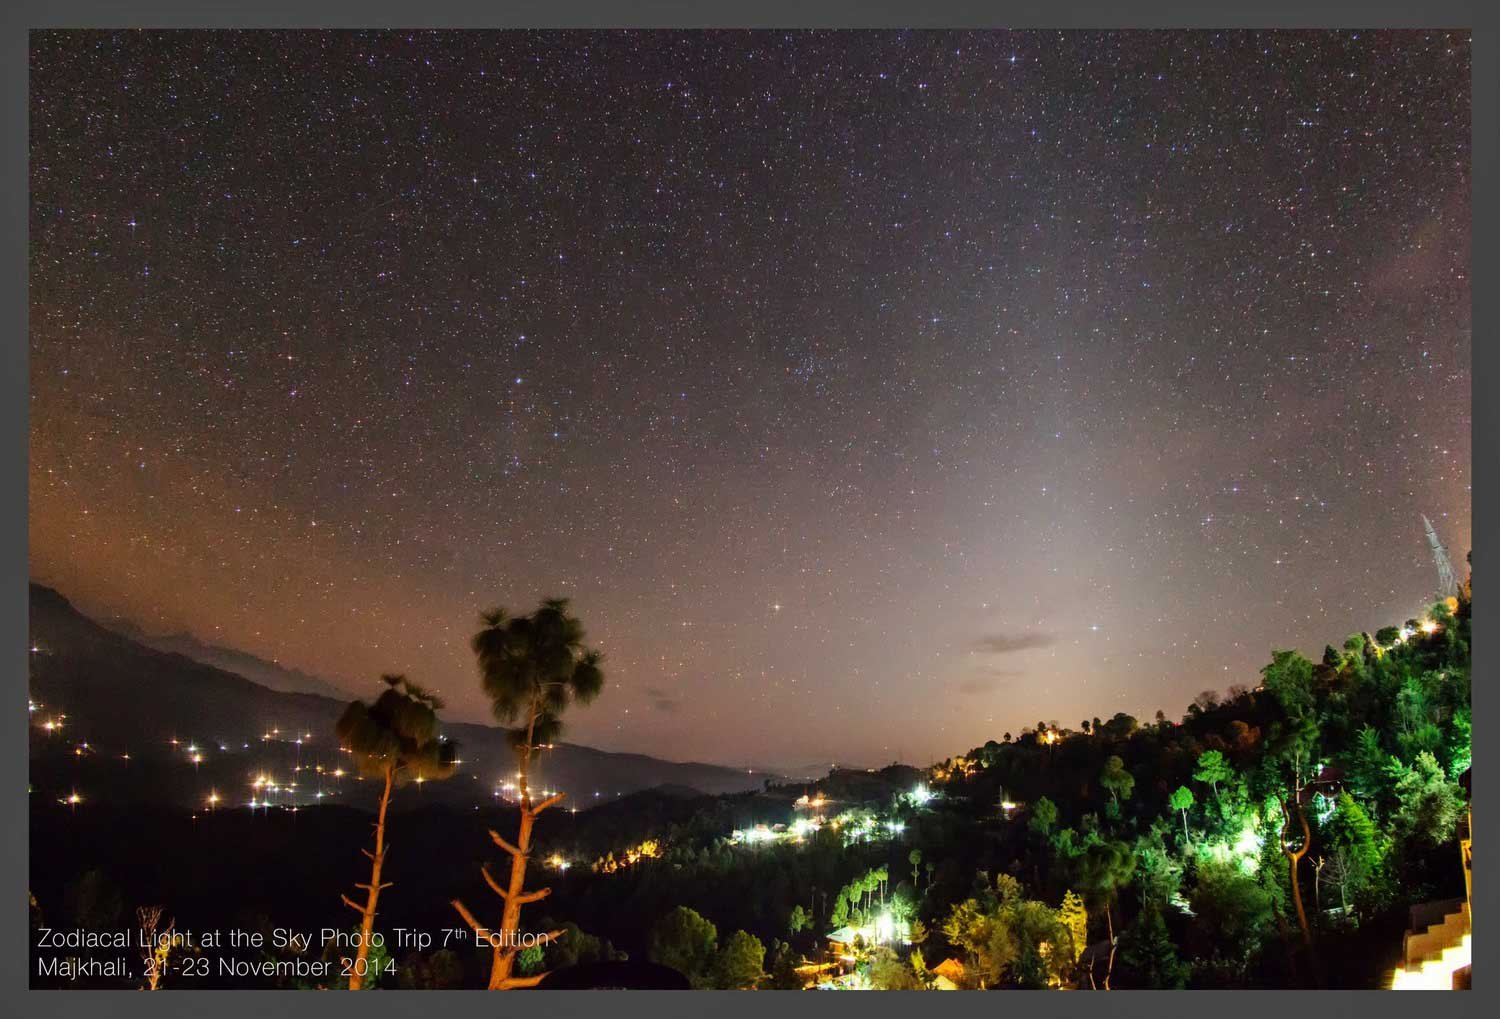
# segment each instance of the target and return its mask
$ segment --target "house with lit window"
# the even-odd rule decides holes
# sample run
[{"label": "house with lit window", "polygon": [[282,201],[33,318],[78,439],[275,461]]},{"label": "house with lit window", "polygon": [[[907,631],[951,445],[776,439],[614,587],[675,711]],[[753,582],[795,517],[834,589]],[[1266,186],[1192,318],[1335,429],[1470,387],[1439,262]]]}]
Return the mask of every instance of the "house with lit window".
[{"label": "house with lit window", "polygon": [[966,975],[965,968],[962,962],[956,958],[949,958],[932,969],[933,979],[933,988],[937,990],[958,990],[963,986]]},{"label": "house with lit window", "polygon": [[830,932],[827,936],[830,954],[846,963],[854,963],[860,951],[880,945],[904,946],[910,944],[908,923],[893,919],[889,913],[883,913],[872,922],[857,926],[845,925]]}]

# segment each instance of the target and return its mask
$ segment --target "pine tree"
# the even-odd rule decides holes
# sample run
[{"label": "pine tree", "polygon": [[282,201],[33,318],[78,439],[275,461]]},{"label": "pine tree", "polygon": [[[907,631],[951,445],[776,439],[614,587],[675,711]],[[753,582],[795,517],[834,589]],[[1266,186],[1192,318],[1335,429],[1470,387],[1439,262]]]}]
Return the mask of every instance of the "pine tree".
[{"label": "pine tree", "polygon": [[1122,938],[1121,960],[1134,975],[1139,986],[1150,989],[1182,989],[1186,984],[1191,968],[1180,959],[1169,935],[1160,911],[1155,908],[1149,908],[1140,914],[1136,922]]}]

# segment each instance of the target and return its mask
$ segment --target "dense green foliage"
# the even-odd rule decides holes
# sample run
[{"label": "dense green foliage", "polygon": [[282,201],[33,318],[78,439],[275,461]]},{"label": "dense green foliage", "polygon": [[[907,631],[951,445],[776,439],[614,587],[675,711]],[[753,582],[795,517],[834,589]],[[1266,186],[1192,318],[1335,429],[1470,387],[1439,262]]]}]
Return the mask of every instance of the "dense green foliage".
[{"label": "dense green foliage", "polygon": [[[579,907],[591,924],[610,907],[667,918],[679,904],[775,942],[769,960],[779,987],[793,984],[794,961],[829,963],[825,932],[884,919],[910,923],[916,945],[855,943],[856,970],[870,987],[931,986],[933,964],[948,958],[962,964],[964,985],[979,987],[1099,987],[1372,986],[1386,976],[1398,953],[1408,905],[1463,894],[1462,874],[1454,842],[1467,805],[1457,780],[1470,761],[1468,585],[1457,605],[1441,603],[1410,625],[1353,636],[1315,662],[1293,651],[1274,651],[1256,687],[1199,695],[1181,720],[1141,723],[1122,712],[1074,731],[1048,724],[987,744],[938,767],[937,800],[919,808],[903,803],[894,784],[862,801],[871,810],[902,823],[903,836],[886,842],[844,844],[825,829],[796,845],[734,846],[691,824],[674,827],[663,858],[580,890]],[[714,944],[681,961],[695,973],[713,974]],[[767,815],[777,790],[739,801]]]}]

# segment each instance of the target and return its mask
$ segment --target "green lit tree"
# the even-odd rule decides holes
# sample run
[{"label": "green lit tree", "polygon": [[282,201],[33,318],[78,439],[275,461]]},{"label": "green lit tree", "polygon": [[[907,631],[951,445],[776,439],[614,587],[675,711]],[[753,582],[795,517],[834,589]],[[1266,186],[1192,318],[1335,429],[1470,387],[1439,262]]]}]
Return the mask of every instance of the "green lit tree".
[{"label": "green lit tree", "polygon": [[1184,837],[1184,841],[1188,841],[1187,811],[1193,806],[1194,798],[1190,789],[1185,786],[1179,786],[1171,795],[1169,799],[1169,807],[1180,812],[1182,817]]},{"label": "green lit tree", "polygon": [[1389,757],[1381,746],[1379,734],[1372,726],[1365,725],[1356,736],[1355,743],[1347,758],[1348,784],[1360,800],[1368,804],[1380,805],[1386,801],[1392,783],[1387,767]]},{"label": "green lit tree", "polygon": [[523,948],[517,954],[515,965],[515,971],[525,976],[542,972],[545,966],[545,953],[543,944],[537,943]]},{"label": "green lit tree", "polygon": [[1152,822],[1147,832],[1137,837],[1133,849],[1136,860],[1135,880],[1139,887],[1142,904],[1163,907],[1179,892],[1184,867],[1179,857],[1168,849],[1165,838],[1169,825],[1163,818]]},{"label": "green lit tree", "polygon": [[1409,767],[1392,760],[1390,769],[1394,779],[1394,796],[1398,805],[1392,818],[1394,828],[1403,839],[1414,839],[1432,845],[1440,845],[1452,838],[1456,825],[1464,810],[1463,789],[1449,779],[1431,752],[1421,752]]},{"label": "green lit tree", "polygon": [[1055,804],[1047,797],[1042,797],[1032,805],[1031,817],[1028,823],[1029,828],[1038,834],[1045,841],[1050,834],[1058,819],[1058,810]]},{"label": "green lit tree", "polygon": [[1315,710],[1314,669],[1312,663],[1295,651],[1273,651],[1272,662],[1262,670],[1263,686],[1280,705],[1282,717],[1272,724],[1269,745],[1271,759],[1283,763],[1290,776],[1290,795],[1276,793],[1284,820],[1278,840],[1288,863],[1291,891],[1303,942],[1310,955],[1313,951],[1311,930],[1301,893],[1300,878],[1301,862],[1311,849],[1312,837],[1304,807],[1304,787],[1314,760],[1314,747],[1320,735]]},{"label": "green lit tree", "polygon": [[1243,977],[1251,959],[1262,943],[1273,919],[1273,901],[1271,893],[1239,866],[1231,862],[1205,858],[1199,862],[1195,882],[1188,895],[1197,926],[1207,941],[1214,945],[1221,962],[1236,977]]},{"label": "green lit tree", "polygon": [[1220,751],[1216,750],[1208,750],[1199,755],[1193,777],[1197,781],[1209,784],[1217,800],[1219,793],[1219,783],[1229,781],[1235,773]]},{"label": "green lit tree", "polygon": [[1149,989],[1181,989],[1186,986],[1191,969],[1181,960],[1169,935],[1160,909],[1153,907],[1143,911],[1121,938],[1121,959],[1141,987]]},{"label": "green lit tree", "polygon": [[1121,798],[1129,799],[1135,786],[1134,778],[1126,768],[1121,757],[1114,755],[1109,757],[1099,779],[1101,786],[1111,794],[1112,800],[1117,807]]},{"label": "green lit tree", "polygon": [[1008,928],[976,898],[970,898],[954,905],[942,927],[943,933],[950,944],[964,952],[967,959],[967,968],[981,988],[997,983],[1004,977],[1017,954],[1017,948]]},{"label": "green lit tree", "polygon": [[[344,942],[339,939],[329,939],[324,947],[321,961],[327,965],[325,982],[315,982],[302,977],[294,981],[294,986],[300,989],[350,989],[355,977],[361,977],[362,989],[375,988],[384,977],[397,977],[395,961],[389,956],[387,943],[383,940],[368,946],[364,966],[357,968],[349,967],[347,978],[339,964]],[[355,928],[347,933],[351,938],[358,932]]]},{"label": "green lit tree", "polygon": [[1120,841],[1103,841],[1089,846],[1080,859],[1080,874],[1081,884],[1094,900],[1103,907],[1111,950],[1104,985],[1106,990],[1110,989],[1110,982],[1117,943],[1112,916],[1114,902],[1120,889],[1130,881],[1135,871],[1136,862],[1130,846]]},{"label": "green lit tree", "polygon": [[1043,902],[1018,898],[1002,908],[1000,918],[1010,931],[1010,937],[1016,947],[1016,956],[1010,969],[1011,982],[1016,986],[1029,989],[1044,989],[1061,977],[1073,965],[1065,947],[1070,932],[1059,922],[1058,912]]},{"label": "green lit tree", "polygon": [[830,922],[835,929],[850,923],[849,904],[847,887],[840,890],[836,898],[830,918]]},{"label": "green lit tree", "polygon": [[717,930],[713,923],[688,907],[678,906],[659,921],[652,932],[649,951],[651,961],[667,966],[683,974],[695,988],[711,987],[718,953]]},{"label": "green lit tree", "polygon": [[777,941],[773,943],[771,954],[772,962],[768,979],[765,985],[766,989],[775,990],[801,990],[804,983],[796,971],[797,958],[791,946],[784,942]]},{"label": "green lit tree", "polygon": [[564,933],[561,938],[549,940],[545,947],[544,960],[545,968],[553,971],[579,965],[625,958],[625,954],[616,951],[611,942],[583,931],[576,923],[568,922],[557,924],[549,918],[543,918],[542,927],[560,927]]},{"label": "green lit tree", "polygon": [[348,705],[335,726],[340,745],[350,752],[361,775],[380,781],[382,789],[374,825],[374,849],[361,851],[371,862],[370,881],[354,886],[366,893],[362,904],[343,894],[342,901],[360,916],[360,936],[347,989],[362,990],[371,971],[370,954],[373,928],[380,892],[392,884],[380,879],[389,847],[386,841],[387,811],[393,790],[400,785],[449,777],[455,769],[455,744],[440,737],[437,714],[442,701],[401,675],[387,675],[382,678],[387,687],[371,705],[357,700]]},{"label": "green lit tree", "polygon": [[[571,706],[590,704],[601,692],[604,681],[600,653],[584,646],[585,630],[564,599],[546,599],[531,616],[511,617],[501,608],[482,614],[482,628],[472,639],[484,692],[490,699],[494,717],[504,725],[519,724],[512,732],[512,744],[517,755],[520,818],[518,835],[514,845],[492,830],[490,839],[511,857],[509,881],[504,887],[484,867],[481,872],[488,886],[504,902],[499,938],[492,935],[457,898],[450,902],[458,913],[493,950],[489,990],[503,990],[536,986],[546,973],[517,977],[512,972],[518,947],[514,942],[523,906],[547,897],[549,888],[527,892],[524,887],[533,827],[539,814],[563,800],[562,792],[534,803],[529,784],[532,761],[540,750],[552,744],[562,730],[562,716]],[[564,935],[561,930],[548,933],[547,942]]]},{"label": "green lit tree", "polygon": [[1326,827],[1327,865],[1330,882],[1339,889],[1341,907],[1348,912],[1351,898],[1366,886],[1380,864],[1382,854],[1377,829],[1362,807],[1345,791],[1337,796],[1337,806]]},{"label": "green lit tree", "polygon": [[1075,964],[1087,946],[1087,936],[1088,914],[1082,897],[1071,890],[1065,892],[1058,914],[1059,922],[1067,934],[1067,947],[1070,964]]},{"label": "green lit tree", "polygon": [[743,930],[736,930],[722,947],[715,962],[715,984],[721,990],[740,990],[753,989],[765,976],[764,969],[765,947],[757,938]]},{"label": "green lit tree", "polygon": [[923,986],[912,966],[905,962],[889,947],[881,946],[872,951],[869,967],[869,980],[872,987],[878,990],[921,990]]}]

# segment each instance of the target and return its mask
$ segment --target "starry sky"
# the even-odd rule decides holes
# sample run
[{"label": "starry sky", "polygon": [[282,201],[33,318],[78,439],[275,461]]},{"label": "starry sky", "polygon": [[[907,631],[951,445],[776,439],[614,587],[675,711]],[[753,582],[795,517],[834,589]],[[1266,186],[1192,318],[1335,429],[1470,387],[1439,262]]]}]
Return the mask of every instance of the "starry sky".
[{"label": "starry sky", "polygon": [[467,643],[481,608],[569,596],[608,663],[607,694],[570,720],[569,740],[665,757],[757,765],[928,763],[1038,722],[1181,711],[1199,690],[1253,683],[1274,646],[1305,650],[1412,616],[1437,588],[1419,514],[1432,517],[1461,574],[1470,539],[1470,47],[1467,33],[865,32],[33,33],[31,58],[30,535],[32,573],[90,612],[240,648],[372,694],[379,673],[399,670],[442,690],[450,719],[486,717]]}]

